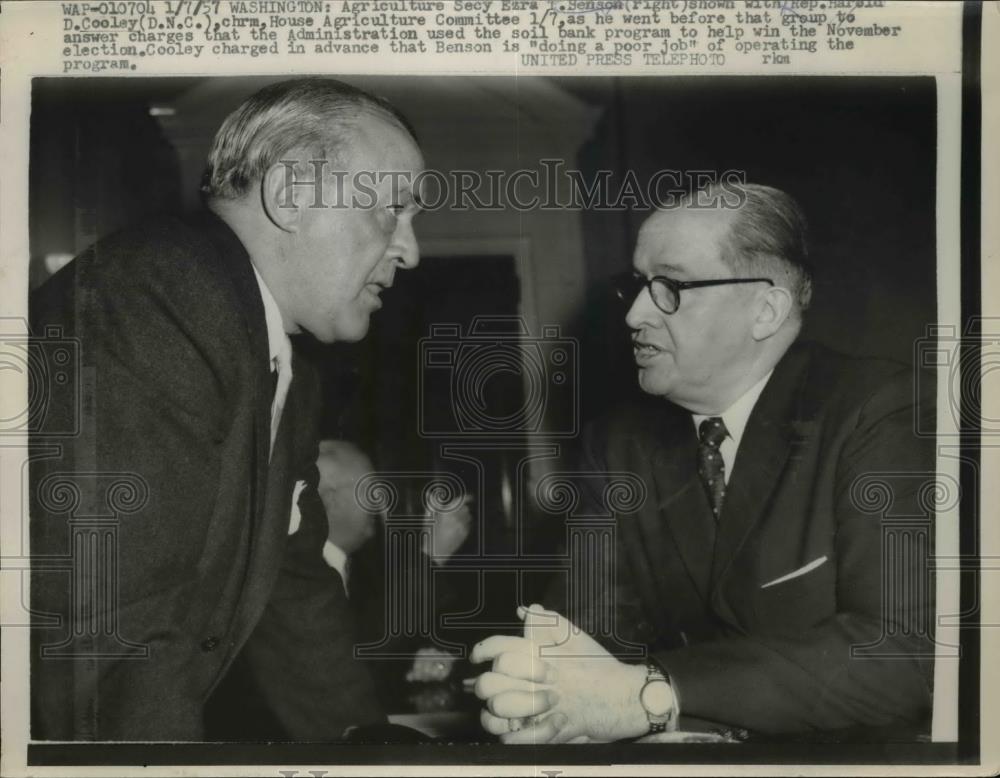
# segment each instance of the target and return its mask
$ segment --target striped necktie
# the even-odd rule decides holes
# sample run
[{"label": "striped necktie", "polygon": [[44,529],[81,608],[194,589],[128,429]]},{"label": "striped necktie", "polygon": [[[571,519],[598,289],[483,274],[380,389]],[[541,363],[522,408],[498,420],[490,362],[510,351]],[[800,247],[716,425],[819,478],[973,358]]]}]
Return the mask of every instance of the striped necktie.
[{"label": "striped necktie", "polygon": [[702,421],[699,426],[698,473],[705,488],[715,519],[718,520],[723,506],[725,491],[725,465],[719,447],[728,434],[723,420],[719,417],[711,417]]}]

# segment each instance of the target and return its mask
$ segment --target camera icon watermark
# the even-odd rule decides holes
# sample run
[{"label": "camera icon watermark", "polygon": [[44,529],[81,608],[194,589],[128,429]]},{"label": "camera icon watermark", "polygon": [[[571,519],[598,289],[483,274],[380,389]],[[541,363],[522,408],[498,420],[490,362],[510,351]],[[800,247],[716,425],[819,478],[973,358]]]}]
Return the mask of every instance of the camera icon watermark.
[{"label": "camera icon watermark", "polygon": [[[60,327],[46,327],[41,333],[31,334],[24,319],[0,319],[0,380],[5,384],[0,392],[4,399],[0,412],[0,435],[20,435],[30,431],[33,436],[58,437],[74,436],[79,432],[81,393],[79,370],[81,349],[78,339],[66,337]],[[16,386],[25,376],[29,387],[25,397]]]},{"label": "camera icon watermark", "polygon": [[996,404],[997,391],[989,391],[989,379],[995,381],[1000,374],[1000,317],[972,317],[960,334],[955,325],[928,325],[925,336],[914,343],[915,388],[915,429],[918,435],[932,437],[939,433],[933,415],[926,413],[926,409],[933,408],[938,396],[938,375],[943,371],[946,377],[946,401],[939,404],[938,414],[947,414],[953,424],[952,435],[977,431],[982,435],[1000,435],[1000,408]]},{"label": "camera icon watermark", "polygon": [[540,337],[532,337],[523,317],[476,317],[464,335],[459,324],[433,325],[429,336],[419,340],[419,433],[427,437],[447,437],[502,438],[544,432],[550,437],[574,437],[579,431],[579,383],[578,344],[574,339],[560,336],[559,327],[543,327]]}]

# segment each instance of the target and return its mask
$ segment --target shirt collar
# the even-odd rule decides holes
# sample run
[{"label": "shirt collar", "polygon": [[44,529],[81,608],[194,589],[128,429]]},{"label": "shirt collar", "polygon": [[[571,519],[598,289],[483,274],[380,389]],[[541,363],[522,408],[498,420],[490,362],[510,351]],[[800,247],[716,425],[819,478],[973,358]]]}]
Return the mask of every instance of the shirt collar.
[{"label": "shirt collar", "polygon": [[260,291],[263,303],[268,341],[270,366],[272,370],[276,368],[277,364],[276,360],[288,341],[288,336],[284,329],[280,310],[271,292],[255,267],[252,268]]},{"label": "shirt collar", "polygon": [[[749,389],[726,410],[720,415],[731,438],[738,447],[752,411],[759,397],[767,383],[773,373],[773,368],[759,381]],[[697,432],[702,421],[710,417],[705,415],[691,414]]]}]

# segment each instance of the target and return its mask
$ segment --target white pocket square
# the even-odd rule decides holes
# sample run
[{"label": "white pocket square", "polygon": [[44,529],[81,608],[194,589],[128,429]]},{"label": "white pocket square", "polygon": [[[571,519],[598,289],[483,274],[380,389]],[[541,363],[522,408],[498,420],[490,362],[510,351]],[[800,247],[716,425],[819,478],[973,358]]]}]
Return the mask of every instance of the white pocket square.
[{"label": "white pocket square", "polygon": [[297,532],[301,523],[301,516],[298,504],[299,497],[306,484],[304,480],[300,480],[295,483],[292,495],[290,517],[290,521],[287,534],[290,536]]},{"label": "white pocket square", "polygon": [[759,588],[763,589],[788,581],[806,574],[818,568],[828,560],[828,556],[824,555],[797,569],[764,584]]}]

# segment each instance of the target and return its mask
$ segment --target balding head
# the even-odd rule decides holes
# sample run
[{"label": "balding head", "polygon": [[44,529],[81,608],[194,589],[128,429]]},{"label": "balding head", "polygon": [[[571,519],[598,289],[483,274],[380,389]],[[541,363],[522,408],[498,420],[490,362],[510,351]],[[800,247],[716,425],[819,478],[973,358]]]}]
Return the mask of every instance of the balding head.
[{"label": "balding head", "polygon": [[251,96],[227,117],[215,136],[203,176],[202,191],[208,200],[236,200],[246,196],[272,166],[296,149],[306,150],[313,159],[340,160],[357,137],[361,117],[373,116],[397,126],[415,141],[415,132],[405,117],[387,101],[343,82],[328,78],[307,77],[271,84]]},{"label": "balding head", "polygon": [[350,442],[338,440],[326,440],[321,442],[317,465],[320,477],[318,490],[326,512],[329,530],[328,539],[346,553],[354,552],[375,533],[375,517],[369,513],[359,504],[355,494],[356,485],[361,478],[374,470],[371,460],[359,447]]},{"label": "balding head", "polygon": [[397,271],[417,266],[420,251],[412,223],[420,208],[416,191],[424,166],[424,159],[407,121],[388,103],[349,85],[323,78],[307,78],[272,84],[251,97],[225,120],[212,146],[203,189],[208,206],[233,230],[277,305],[285,332],[305,332],[325,343],[360,340],[367,333],[371,314],[381,306],[380,292],[392,285]]}]

